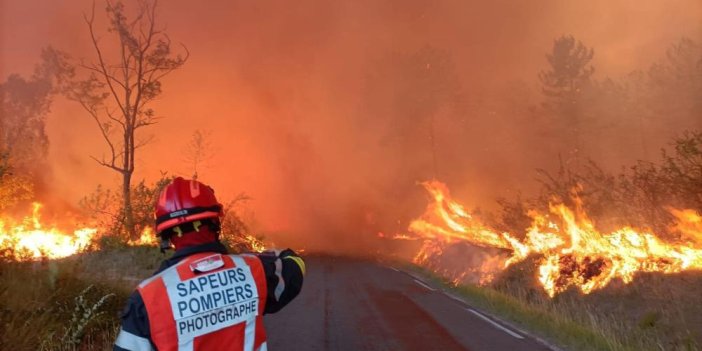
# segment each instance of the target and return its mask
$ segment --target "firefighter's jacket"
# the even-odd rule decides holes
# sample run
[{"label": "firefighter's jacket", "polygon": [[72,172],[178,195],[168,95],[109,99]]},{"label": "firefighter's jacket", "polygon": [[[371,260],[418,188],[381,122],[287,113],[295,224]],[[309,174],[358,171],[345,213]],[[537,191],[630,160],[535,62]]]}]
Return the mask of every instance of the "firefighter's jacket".
[{"label": "firefighter's jacket", "polygon": [[305,268],[303,260],[291,250],[258,254],[228,255],[225,247],[219,241],[177,251],[174,256],[164,262],[154,276],[142,282],[129,298],[122,316],[122,327],[115,343],[114,351],[129,350],[266,350],[266,337],[262,318],[264,314],[277,312],[292,300],[301,290]]}]

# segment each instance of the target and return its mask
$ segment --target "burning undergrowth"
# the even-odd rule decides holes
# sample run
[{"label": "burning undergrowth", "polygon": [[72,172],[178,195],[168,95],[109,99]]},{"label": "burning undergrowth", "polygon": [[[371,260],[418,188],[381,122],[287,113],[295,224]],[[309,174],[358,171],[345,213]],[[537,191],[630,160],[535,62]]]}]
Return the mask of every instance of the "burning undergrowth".
[{"label": "burning undergrowth", "polygon": [[[0,259],[8,261],[31,261],[64,258],[81,253],[98,250],[108,250],[114,248],[136,246],[149,246],[155,249],[158,245],[158,240],[152,226],[147,224],[141,226],[137,236],[132,238],[121,235],[118,229],[121,224],[117,209],[114,213],[109,213],[106,208],[101,212],[114,221],[101,221],[94,217],[76,215],[69,219],[64,218],[60,221],[42,218],[42,204],[34,201],[31,205],[31,210],[24,216],[0,214]],[[259,252],[266,249],[262,237],[253,235],[248,227],[229,203],[222,222],[223,233],[220,239],[235,252],[252,251]],[[112,204],[119,203],[115,200]]]},{"label": "burning undergrowth", "polygon": [[411,223],[409,231],[423,241],[423,246],[415,257],[415,261],[451,278],[456,283],[470,283],[488,284],[509,267],[535,255],[537,268],[536,273],[539,284],[548,295],[552,297],[573,287],[585,294],[604,288],[617,278],[627,284],[632,282],[637,274],[645,272],[674,273],[702,269],[702,247],[696,238],[700,235],[698,226],[702,219],[695,211],[670,209],[675,218],[674,226],[679,232],[679,239],[675,241],[665,240],[654,232],[627,227],[622,227],[610,232],[601,232],[583,210],[581,201],[577,197],[573,200],[577,207],[572,209],[563,204],[553,203],[549,205],[550,213],[540,213],[535,210],[528,212],[533,221],[525,234],[515,234],[494,230],[478,218],[470,214],[462,205],[451,198],[447,187],[436,180],[422,183],[433,199],[427,208],[425,214]]},{"label": "burning undergrowth", "polygon": [[29,260],[45,258],[53,259],[66,257],[88,249],[94,244],[98,230],[94,227],[78,225],[72,226],[76,229],[62,229],[55,225],[47,225],[42,223],[40,214],[41,204],[33,203],[31,214],[19,220],[8,217],[0,217],[0,257],[12,260]]},{"label": "burning undergrowth", "polygon": [[[26,261],[63,258],[88,251],[99,249],[101,245],[101,241],[110,236],[108,232],[95,224],[87,224],[83,221],[73,220],[68,223],[58,224],[50,220],[43,220],[41,214],[42,204],[36,202],[32,204],[32,213],[18,220],[14,217],[6,216],[0,216],[0,258],[12,261]],[[145,227],[137,238],[124,242],[129,246],[156,246],[157,241],[151,227]]]}]

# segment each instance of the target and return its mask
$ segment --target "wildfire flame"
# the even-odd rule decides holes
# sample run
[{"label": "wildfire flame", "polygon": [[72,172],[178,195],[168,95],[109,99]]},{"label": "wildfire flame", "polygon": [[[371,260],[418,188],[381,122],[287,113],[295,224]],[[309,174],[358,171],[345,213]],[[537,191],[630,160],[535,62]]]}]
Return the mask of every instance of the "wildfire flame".
[{"label": "wildfire flame", "polygon": [[155,246],[159,243],[152,227],[148,226],[142,230],[139,238],[135,240],[129,240],[127,244],[133,246]]},{"label": "wildfire flame", "polygon": [[563,204],[550,205],[550,214],[541,214],[531,210],[532,223],[523,240],[508,233],[501,233],[490,228],[468,213],[462,205],[452,200],[446,185],[437,181],[430,181],[422,184],[435,200],[429,204],[425,213],[410,224],[409,231],[424,240],[424,245],[415,258],[415,263],[424,264],[431,257],[440,255],[448,244],[464,242],[483,247],[503,249],[510,254],[499,263],[487,262],[472,273],[480,275],[480,283],[488,283],[496,273],[532,255],[541,255],[538,270],[538,279],[548,295],[552,297],[570,287],[577,287],[584,295],[606,286],[616,277],[627,283],[631,282],[637,272],[652,272],[673,273],[695,269],[702,269],[702,217],[693,210],[670,210],[676,218],[674,229],[685,236],[681,242],[666,242],[652,232],[625,227],[606,234],[599,232],[584,212],[580,203],[576,200],[576,209],[572,210]]},{"label": "wildfire flame", "polygon": [[54,259],[66,257],[82,251],[89,247],[98,230],[88,227],[77,229],[70,234],[55,227],[44,228],[40,219],[40,212],[42,205],[34,202],[32,214],[18,222],[8,218],[0,217],[0,256],[19,261],[46,258]]},{"label": "wildfire flame", "polygon": [[247,235],[247,239],[249,242],[254,253],[255,252],[262,252],[266,250],[266,246],[265,245],[262,241],[255,237],[250,235]]},{"label": "wildfire flame", "polygon": [[242,251],[254,252],[258,253],[266,251],[266,247],[263,241],[251,234],[245,233],[230,238],[230,245],[237,248]]},{"label": "wildfire flame", "polygon": [[[97,228],[85,227],[73,230],[62,230],[55,226],[48,227],[42,223],[40,214],[42,206],[40,203],[33,203],[32,214],[20,220],[16,220],[10,217],[0,216],[0,259],[7,259],[15,261],[25,261],[43,259],[55,259],[67,257],[84,251],[91,247],[101,235]],[[138,239],[126,241],[128,246],[158,246],[158,240],[152,227],[148,226],[142,230]],[[264,243],[254,235],[246,234],[235,238],[237,243],[255,252],[262,252],[266,249]]]}]

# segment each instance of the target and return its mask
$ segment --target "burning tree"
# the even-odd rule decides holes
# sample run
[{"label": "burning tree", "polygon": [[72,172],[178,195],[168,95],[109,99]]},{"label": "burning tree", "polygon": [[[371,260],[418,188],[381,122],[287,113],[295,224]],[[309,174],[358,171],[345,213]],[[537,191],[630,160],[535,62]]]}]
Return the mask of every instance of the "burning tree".
[{"label": "burning tree", "polygon": [[[135,156],[136,150],[148,143],[149,139],[137,139],[136,132],[158,122],[158,117],[149,104],[162,93],[161,79],[184,64],[189,55],[186,47],[184,55],[174,54],[171,49],[171,40],[163,30],[156,25],[156,1],[139,1],[134,19],[128,21],[124,5],[120,2],[115,3],[107,2],[106,13],[110,24],[108,30],[116,38],[113,46],[103,47],[95,29],[95,12],[93,7],[90,16],[84,16],[89,31],[97,61],[91,62],[78,61],[70,64],[70,69],[62,78],[65,94],[70,99],[78,102],[95,122],[101,135],[109,149],[108,155],[100,158],[92,157],[97,163],[118,173],[122,176],[122,197],[124,224],[131,239],[135,239],[138,234],[134,226],[134,215],[131,190],[132,176],[135,169]],[[114,57],[109,61],[108,52]]]}]

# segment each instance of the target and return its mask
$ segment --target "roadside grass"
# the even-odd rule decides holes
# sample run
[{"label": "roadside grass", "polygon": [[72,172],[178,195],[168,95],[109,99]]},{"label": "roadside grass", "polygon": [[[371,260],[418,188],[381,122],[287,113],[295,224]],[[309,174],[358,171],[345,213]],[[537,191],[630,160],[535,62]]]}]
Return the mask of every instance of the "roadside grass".
[{"label": "roadside grass", "polygon": [[38,262],[12,262],[0,261],[0,350],[111,350],[120,325],[119,316],[130,293],[141,280],[151,275],[164,257],[153,247],[124,247],[90,252],[59,260],[49,260]]},{"label": "roadside grass", "polygon": [[[151,276],[159,267],[162,261],[172,255],[172,250],[163,255],[155,246],[130,246],[119,240],[111,237],[106,237],[89,251],[62,259],[31,262],[17,262],[0,259],[0,350],[60,350],[111,350],[120,326],[120,316],[129,295],[143,279]],[[242,247],[229,248],[231,252],[238,252]]]},{"label": "roadside grass", "polygon": [[[535,286],[507,281],[498,282],[492,286],[456,285],[436,273],[415,265],[406,265],[407,269],[425,277],[445,290],[462,297],[470,304],[533,334],[564,350],[602,350],[625,351],[652,350],[699,350],[699,345],[693,332],[694,325],[687,324],[690,315],[696,315],[700,310],[699,290],[692,286],[702,286],[702,277],[686,278],[695,282],[687,285],[689,290],[681,289],[676,293],[659,293],[654,291],[671,283],[669,277],[641,277],[642,282],[632,286],[616,287],[584,296],[575,291],[568,291],[551,299]],[[647,293],[668,303],[654,303]]]},{"label": "roadside grass", "polygon": [[130,289],[135,288],[137,284],[154,273],[159,267],[162,261],[172,254],[171,250],[165,254],[160,253],[158,249],[152,246],[118,246],[96,251],[86,253],[69,258],[71,260],[75,260],[78,265],[82,268],[79,273],[82,279],[95,281],[96,280],[106,284],[126,287]]},{"label": "roadside grass", "polygon": [[82,350],[105,349],[108,343],[112,343],[117,327],[115,322],[129,294],[129,290],[80,279],[78,272],[80,266],[70,261],[53,261],[49,262],[4,262],[0,263],[0,335],[0,349],[7,350]]}]

